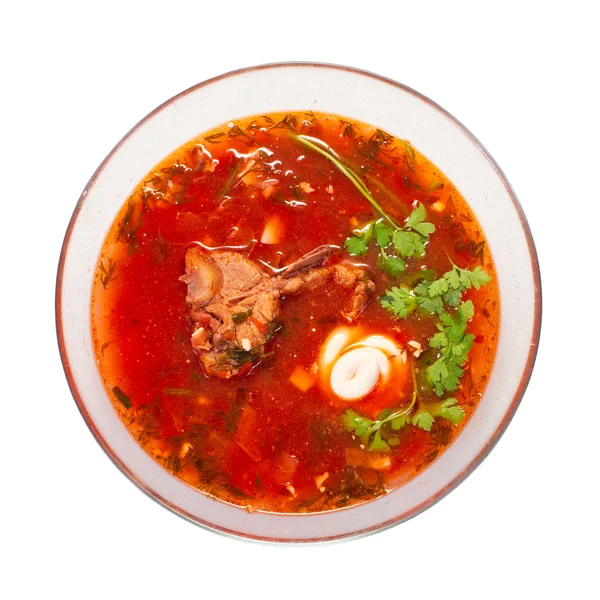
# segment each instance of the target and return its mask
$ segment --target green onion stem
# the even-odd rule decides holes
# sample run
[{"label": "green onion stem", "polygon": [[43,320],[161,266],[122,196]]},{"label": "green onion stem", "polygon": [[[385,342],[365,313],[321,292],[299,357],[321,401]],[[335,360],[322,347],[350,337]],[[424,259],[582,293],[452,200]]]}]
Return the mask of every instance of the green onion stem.
[{"label": "green onion stem", "polygon": [[[385,212],[373,197],[364,183],[356,173],[344,164],[334,155],[332,150],[325,143],[320,140],[306,136],[289,133],[290,137],[303,145],[317,152],[332,162],[355,186],[359,191],[380,214],[385,219],[391,224],[394,229],[401,229]],[[314,140],[325,145],[326,149],[323,148],[309,140]]]}]

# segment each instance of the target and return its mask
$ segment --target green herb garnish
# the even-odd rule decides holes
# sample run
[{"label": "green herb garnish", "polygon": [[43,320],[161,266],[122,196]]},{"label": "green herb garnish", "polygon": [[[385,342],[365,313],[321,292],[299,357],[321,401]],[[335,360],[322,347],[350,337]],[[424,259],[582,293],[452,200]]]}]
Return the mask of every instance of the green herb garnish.
[{"label": "green herb garnish", "polygon": [[467,323],[474,315],[474,306],[470,300],[461,304],[456,311],[456,319],[444,311],[440,315],[440,322],[437,326],[439,331],[431,339],[429,343],[430,347],[440,350],[441,355],[434,363],[427,368],[427,379],[439,397],[446,391],[453,391],[457,388],[460,378],[463,374],[462,367],[468,358],[468,354],[473,344],[474,334],[466,334]]},{"label": "green herb garnish", "polygon": [[429,239],[429,235],[435,231],[435,225],[425,221],[426,214],[423,205],[419,204],[417,208],[411,213],[403,227],[391,227],[382,218],[369,223],[361,229],[354,232],[352,236],[346,239],[344,244],[349,254],[353,256],[361,256],[367,252],[369,243],[374,239],[379,249],[379,256],[378,263],[381,269],[393,276],[398,277],[403,273],[406,267],[405,259],[416,255],[421,256],[425,253],[425,245]]},{"label": "green herb garnish", "polygon": [[130,399],[118,386],[113,386],[112,391],[116,398],[121,402],[123,406],[127,409],[131,408],[132,404]]},{"label": "green herb garnish", "polygon": [[472,287],[479,289],[491,280],[490,276],[478,266],[472,271],[460,268],[452,262],[452,269],[438,279],[430,282],[427,277],[411,290],[404,285],[393,287],[380,298],[380,304],[400,318],[405,318],[413,312],[417,307],[430,314],[436,313],[441,314],[444,309],[444,303],[455,308],[459,306],[461,301],[463,292]]},{"label": "green herb garnish", "polygon": [[451,261],[452,265],[452,269],[444,274],[442,277],[432,282],[428,287],[427,291],[430,298],[438,297],[442,296],[445,302],[451,306],[457,307],[460,303],[462,292],[475,286],[475,290],[488,283],[491,279],[485,270],[478,266],[472,271],[460,268]]},{"label": "green herb garnish", "polygon": [[236,313],[232,315],[232,319],[234,323],[235,324],[239,324],[243,322],[249,318],[252,314],[252,309],[249,309],[248,311]]},{"label": "green herb garnish", "polygon": [[393,411],[389,409],[380,412],[375,420],[370,419],[348,408],[342,417],[345,428],[357,435],[368,451],[388,451],[391,447],[399,444],[399,438],[394,434],[408,424],[412,424],[429,432],[436,418],[442,418],[450,421],[454,424],[458,424],[465,415],[463,409],[457,406],[456,399],[450,398],[438,403],[426,405],[420,402],[418,409],[414,414],[410,414],[417,403],[418,397],[418,390],[415,370],[413,366],[413,393],[411,401],[407,407]]},{"label": "green herb garnish", "polygon": [[100,259],[98,268],[101,274],[100,276],[100,280],[102,284],[105,289],[107,288],[109,283],[119,277],[115,275],[116,268],[116,264],[113,259],[109,257],[105,266],[104,261]]}]

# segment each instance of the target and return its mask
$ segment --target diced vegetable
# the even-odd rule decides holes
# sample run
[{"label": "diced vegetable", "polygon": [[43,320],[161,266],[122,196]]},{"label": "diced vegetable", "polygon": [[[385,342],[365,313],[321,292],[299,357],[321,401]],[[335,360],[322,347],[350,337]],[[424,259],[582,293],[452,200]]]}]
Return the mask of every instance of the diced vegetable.
[{"label": "diced vegetable", "polygon": [[294,370],[290,378],[290,382],[301,390],[301,391],[305,392],[313,386],[315,382],[315,375],[305,370],[302,366],[298,365]]},{"label": "diced vegetable", "polygon": [[276,215],[271,215],[267,220],[260,240],[262,244],[272,245],[280,243],[283,239],[285,234],[284,226],[282,220]]},{"label": "diced vegetable", "polygon": [[391,459],[389,455],[385,453],[375,452],[371,452],[358,448],[346,448],[346,462],[348,466],[368,468],[380,471],[388,470],[391,466]]},{"label": "diced vegetable", "polygon": [[324,482],[329,478],[329,474],[330,473],[326,472],[321,475],[316,477],[315,480],[316,487],[322,491],[322,487]]},{"label": "diced vegetable", "polygon": [[277,483],[285,486],[291,482],[296,472],[299,462],[297,457],[284,452],[280,456],[276,464],[277,466],[274,476]]}]

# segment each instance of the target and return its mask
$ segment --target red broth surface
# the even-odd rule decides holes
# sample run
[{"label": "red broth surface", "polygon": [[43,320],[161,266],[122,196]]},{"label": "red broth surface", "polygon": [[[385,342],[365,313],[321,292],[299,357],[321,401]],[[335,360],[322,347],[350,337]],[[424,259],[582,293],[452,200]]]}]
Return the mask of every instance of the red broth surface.
[{"label": "red broth surface", "polygon": [[[227,124],[191,141],[164,160],[140,183],[115,219],[100,255],[92,294],[91,321],[98,367],[117,413],[140,445],[173,475],[204,493],[253,511],[310,512],[335,509],[375,498],[411,479],[436,459],[461,431],[484,390],[494,358],[500,314],[495,270],[484,236],[472,211],[449,180],[412,146],[373,127],[331,115],[310,113],[270,114]],[[366,265],[376,289],[357,321],[349,325],[340,312],[350,293],[333,283],[283,299],[275,336],[265,345],[265,357],[238,376],[226,379],[206,375],[190,342],[192,328],[183,281],[185,251],[195,243],[207,248],[231,248],[262,264],[266,272],[283,267],[323,243],[340,247],[334,259]],[[402,319],[383,307],[378,299],[394,286],[414,287],[424,269],[435,280],[452,268],[452,263],[464,269],[484,268],[492,280],[477,291],[473,286],[462,294],[462,301],[471,300],[475,309],[466,331],[474,337],[456,389],[438,396],[427,378],[427,369],[440,355],[440,349],[429,347],[441,318],[418,309]],[[341,324],[360,329],[363,335],[385,335],[407,353],[406,374],[384,393],[379,388],[352,404],[335,397],[321,382],[316,367],[325,339]],[[366,255],[349,256],[344,240],[380,216],[352,182],[332,161],[291,138],[291,131],[323,140],[358,175],[387,214],[399,225],[421,204],[436,230],[429,237],[424,255],[405,258],[406,268],[399,277],[380,269],[380,248],[371,240]],[[380,431],[383,446],[347,425],[348,409],[373,422],[408,405],[415,394],[419,400],[398,430],[387,424]],[[465,414],[461,420],[436,417],[431,423],[413,416],[452,397]],[[276,243],[260,243],[266,225],[275,222]],[[260,158],[246,174],[250,155]],[[267,191],[263,183],[269,178],[278,182]],[[446,314],[456,315],[456,308],[445,306]],[[421,345],[419,357],[411,341]]]}]

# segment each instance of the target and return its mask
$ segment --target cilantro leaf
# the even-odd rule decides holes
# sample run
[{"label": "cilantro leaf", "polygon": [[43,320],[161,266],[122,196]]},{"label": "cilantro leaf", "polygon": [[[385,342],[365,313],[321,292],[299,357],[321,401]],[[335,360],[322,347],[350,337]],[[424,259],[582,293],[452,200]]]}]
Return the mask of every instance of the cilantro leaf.
[{"label": "cilantro leaf", "polygon": [[417,296],[417,302],[420,308],[426,312],[431,314],[440,312],[443,310],[443,306],[442,302],[440,298],[430,298],[423,296]]},{"label": "cilantro leaf", "polygon": [[381,220],[380,220],[375,223],[374,227],[374,231],[376,242],[382,249],[388,246],[392,238],[393,233],[393,229],[387,225]]},{"label": "cilantro leaf", "polygon": [[460,304],[462,296],[462,291],[458,290],[449,290],[444,294],[443,298],[446,303],[452,307],[457,308]]},{"label": "cilantro leaf", "polygon": [[429,347],[440,349],[440,357],[426,369],[427,378],[438,396],[443,395],[445,391],[454,391],[458,386],[460,378],[463,374],[462,366],[468,359],[468,354],[473,344],[474,334],[466,334],[467,323],[474,316],[474,306],[470,300],[460,305],[456,311],[456,319],[447,313],[440,313],[441,323],[437,325],[439,331],[430,339]]},{"label": "cilantro leaf", "polygon": [[456,406],[457,402],[455,398],[449,398],[444,401],[437,411],[437,415],[452,422],[452,423],[456,425],[464,418],[465,414],[464,410],[460,406]]},{"label": "cilantro leaf", "polygon": [[371,441],[368,447],[368,451],[385,451],[390,449],[390,447],[386,441],[382,437],[381,430],[379,427],[375,432]]},{"label": "cilantro leaf", "polygon": [[480,267],[482,266],[478,266],[472,271],[466,270],[455,266],[454,270],[459,272],[461,286],[468,290],[472,286],[478,290],[482,286],[487,284],[491,279],[487,272]]},{"label": "cilantro leaf", "polygon": [[392,312],[399,318],[405,318],[414,311],[417,307],[426,313],[432,314],[443,312],[443,305],[441,297],[430,297],[428,290],[430,282],[424,281],[415,287],[412,291],[405,286],[395,287],[385,293],[380,299],[380,304]]},{"label": "cilantro leaf", "polygon": [[415,210],[410,214],[405,223],[405,227],[409,228],[413,228],[424,221],[426,214],[424,206],[420,203]]},{"label": "cilantro leaf", "polygon": [[406,221],[404,228],[412,229],[422,235],[423,237],[428,238],[431,233],[435,232],[435,227],[432,223],[425,222],[426,214],[425,207],[420,203],[417,208],[413,211]]},{"label": "cilantro leaf", "polygon": [[431,297],[440,296],[449,290],[449,286],[445,276],[432,282],[429,286],[428,292]]},{"label": "cilantro leaf", "polygon": [[390,421],[390,425],[392,430],[396,431],[401,429],[406,425],[407,421],[407,415],[404,414],[397,417]]},{"label": "cilantro leaf", "polygon": [[343,422],[347,429],[353,431],[358,437],[362,437],[375,422],[365,417],[364,417],[352,410],[348,409],[342,417]]},{"label": "cilantro leaf", "polygon": [[420,235],[411,231],[399,230],[394,233],[393,238],[393,244],[401,256],[405,257],[420,256],[424,254],[425,248],[422,239]]},{"label": "cilantro leaf", "polygon": [[379,266],[385,271],[391,275],[396,277],[401,275],[404,271],[406,267],[406,263],[403,259],[393,256],[388,256],[382,252],[379,259]]},{"label": "cilantro leaf", "polygon": [[421,407],[417,413],[411,419],[412,424],[417,426],[426,431],[430,431],[436,418],[440,417],[449,421],[456,425],[464,418],[465,414],[464,410],[459,406],[457,406],[457,402],[455,398],[448,398],[438,405],[429,408]]},{"label": "cilantro leaf", "polygon": [[344,245],[351,256],[360,256],[366,253],[368,249],[367,244],[363,237],[357,236],[351,236],[345,240]]},{"label": "cilantro leaf", "polygon": [[395,314],[398,318],[405,318],[414,311],[417,306],[417,297],[407,288],[402,286],[400,287],[393,287],[385,293],[386,294],[379,299],[381,305]]},{"label": "cilantro leaf", "polygon": [[422,281],[413,290],[417,298],[418,306],[425,312],[432,314],[442,312],[443,308],[443,304],[441,298],[437,297],[430,297],[429,289],[432,284],[430,281]]},{"label": "cilantro leaf", "polygon": [[412,423],[422,429],[426,431],[430,431],[432,426],[434,422],[434,417],[429,412],[423,411],[425,412],[419,412],[412,417]]},{"label": "cilantro leaf", "polygon": [[350,237],[345,240],[344,245],[351,256],[360,256],[367,253],[368,246],[373,234],[373,223],[368,223],[363,229],[357,231]]},{"label": "cilantro leaf", "polygon": [[418,391],[414,367],[413,368],[413,379],[414,385],[412,399],[408,407],[394,411],[388,408],[381,411],[375,420],[369,419],[350,409],[346,410],[342,417],[342,421],[346,428],[360,438],[362,445],[369,451],[387,451],[400,443],[400,439],[395,433],[407,425],[410,424],[430,432],[437,417],[448,420],[456,425],[463,419],[465,414],[462,408],[458,406],[455,398],[450,398],[432,405],[421,405],[417,411],[411,416],[411,412],[416,404],[418,396]]},{"label": "cilantro leaf", "polygon": [[478,289],[489,282],[492,278],[479,265],[472,271],[464,269],[452,264],[452,269],[444,274],[442,277],[432,282],[429,288],[429,295],[432,297],[444,295],[444,300],[452,306],[458,306],[462,292],[473,287]]},{"label": "cilantro leaf", "polygon": [[417,399],[417,388],[415,383],[412,399],[410,403],[407,407],[393,411],[389,409],[382,410],[374,421],[348,408],[342,417],[342,421],[347,430],[352,431],[370,451],[378,450],[382,451],[389,450],[391,446],[397,445],[400,441],[392,432],[397,431],[411,421],[408,415],[413,408]]}]

